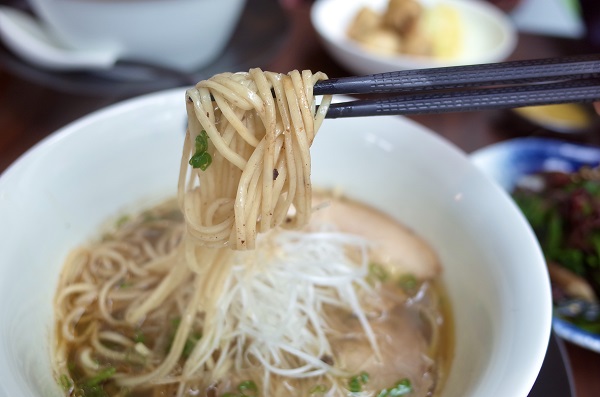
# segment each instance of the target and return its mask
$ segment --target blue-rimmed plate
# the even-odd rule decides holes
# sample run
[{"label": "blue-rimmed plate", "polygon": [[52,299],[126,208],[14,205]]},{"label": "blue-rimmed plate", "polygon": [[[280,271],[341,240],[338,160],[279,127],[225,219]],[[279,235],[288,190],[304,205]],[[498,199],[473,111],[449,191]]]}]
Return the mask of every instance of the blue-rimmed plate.
[{"label": "blue-rimmed plate", "polygon": [[[470,158],[477,166],[494,179],[508,192],[512,191],[518,179],[525,175],[541,171],[551,171],[574,172],[584,165],[596,166],[600,164],[600,147],[571,143],[555,139],[537,138],[518,138],[489,146],[472,153]],[[594,334],[581,329],[566,321],[554,316],[553,323],[553,328],[556,334],[573,343],[600,353],[600,335]]]}]

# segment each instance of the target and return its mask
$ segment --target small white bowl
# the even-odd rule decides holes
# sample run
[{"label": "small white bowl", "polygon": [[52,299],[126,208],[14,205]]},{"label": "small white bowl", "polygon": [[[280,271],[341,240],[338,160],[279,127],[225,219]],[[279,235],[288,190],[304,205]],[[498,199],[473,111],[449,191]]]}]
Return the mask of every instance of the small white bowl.
[{"label": "small white bowl", "polygon": [[[551,321],[551,301],[549,281],[543,257],[533,234],[524,218],[505,192],[474,166],[462,152],[416,123],[400,117],[367,118],[326,120],[312,148],[312,178],[316,186],[341,188],[350,196],[382,210],[411,228],[427,240],[438,253],[444,269],[443,277],[454,312],[455,351],[442,397],[526,397],[540,370],[549,340]],[[177,89],[133,99],[94,113],[67,126],[32,148],[9,168],[0,178],[0,397],[44,397],[61,395],[50,368],[50,354],[53,329],[52,303],[60,270],[69,251],[99,234],[99,228],[110,218],[175,195],[186,118],[184,90]]]},{"label": "small white bowl", "polygon": [[347,36],[348,26],[361,8],[367,5],[378,12],[384,12],[388,0],[318,0],[313,6],[311,13],[311,20],[325,47],[334,58],[352,72],[358,74],[374,74],[401,70],[472,64],[490,63],[504,61],[513,51],[517,42],[516,30],[506,14],[487,2],[475,0],[420,0],[424,5],[445,4],[454,8],[459,13],[462,24],[464,42],[462,44],[460,53],[454,58],[446,60],[408,55],[382,55],[366,50]]}]

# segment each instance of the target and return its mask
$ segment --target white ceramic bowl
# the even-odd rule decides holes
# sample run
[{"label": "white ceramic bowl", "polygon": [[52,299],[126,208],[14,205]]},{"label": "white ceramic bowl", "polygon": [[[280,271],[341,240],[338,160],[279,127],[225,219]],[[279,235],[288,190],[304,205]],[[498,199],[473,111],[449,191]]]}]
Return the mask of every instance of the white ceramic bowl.
[{"label": "white ceramic bowl", "polygon": [[443,61],[428,57],[405,55],[385,56],[368,51],[352,40],[346,34],[349,24],[360,9],[367,5],[376,11],[384,12],[388,0],[318,0],[313,6],[311,13],[311,20],[325,47],[334,58],[352,72],[358,74],[371,74],[410,69],[499,62],[505,60],[514,50],[517,40],[516,30],[506,15],[494,6],[484,1],[476,0],[419,0],[426,6],[441,3],[446,4],[458,11],[462,25],[464,41],[460,52],[455,58]]},{"label": "white ceramic bowl", "polygon": [[[102,59],[122,59],[149,63],[167,67],[186,72],[195,70],[215,59],[226,45],[236,26],[245,4],[244,0],[64,0],[28,0],[41,24],[49,28],[48,35],[55,36],[58,42],[73,53],[69,56],[77,56],[78,52],[100,54]],[[11,41],[19,43],[33,42],[41,46],[36,51],[52,51],[39,44],[44,42],[34,38],[10,37]],[[46,57],[40,56],[36,58],[43,66],[59,68],[64,62],[52,63],[44,62]],[[3,32],[7,34],[34,35],[32,29],[21,29]]]},{"label": "white ceramic bowl", "polygon": [[[456,345],[448,381],[442,395],[446,397],[526,397],[541,367],[550,334],[551,302],[549,283],[543,258],[535,239],[525,220],[505,192],[471,164],[463,153],[419,125],[400,117],[326,120],[313,146],[313,179],[316,186],[342,187],[348,195],[385,211],[422,235],[437,251],[444,266],[444,278],[454,310]],[[35,146],[10,167],[0,178],[0,397],[43,397],[61,394],[51,374],[49,353],[53,329],[52,302],[61,266],[70,249],[98,235],[100,226],[108,219],[133,209],[147,206],[175,194],[185,120],[184,91],[178,89],[131,100],[94,113],[67,126]]]}]

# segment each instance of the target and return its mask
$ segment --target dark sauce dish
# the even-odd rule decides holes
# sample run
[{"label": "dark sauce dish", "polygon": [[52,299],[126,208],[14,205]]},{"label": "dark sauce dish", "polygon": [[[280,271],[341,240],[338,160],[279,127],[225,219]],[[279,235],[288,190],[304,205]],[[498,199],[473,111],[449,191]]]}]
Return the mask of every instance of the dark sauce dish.
[{"label": "dark sauce dish", "polygon": [[[600,164],[600,147],[567,142],[558,139],[540,138],[517,138],[486,147],[471,154],[471,159],[482,171],[500,184],[508,193],[513,192],[518,183],[526,176],[542,172],[552,172],[575,173],[584,166],[595,167]],[[581,302],[572,302],[571,308],[555,300],[555,314],[553,320],[553,328],[555,333],[566,340],[593,351],[600,352],[600,334],[588,331],[563,318],[565,310],[581,307]]]}]

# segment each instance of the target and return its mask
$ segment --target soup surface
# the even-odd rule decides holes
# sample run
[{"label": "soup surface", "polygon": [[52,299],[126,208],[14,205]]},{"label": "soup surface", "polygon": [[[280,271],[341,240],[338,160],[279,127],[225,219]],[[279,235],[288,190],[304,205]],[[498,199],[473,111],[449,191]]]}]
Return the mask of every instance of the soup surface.
[{"label": "soup surface", "polygon": [[[174,266],[184,266],[178,260],[186,225],[174,200],[145,211],[134,217],[122,217],[99,239],[72,252],[62,272],[56,298],[55,368],[58,381],[67,396],[199,396],[222,397],[261,396],[432,396],[438,394],[445,378],[452,351],[452,328],[448,305],[440,281],[441,268],[435,252],[419,237],[387,216],[362,204],[327,194],[314,196],[315,210],[308,226],[299,231],[273,230],[257,239],[257,250],[233,252],[220,308],[234,314],[227,321],[236,323],[230,328],[224,327],[222,342],[206,364],[184,377],[182,369],[202,351],[203,329],[210,316],[201,310],[190,319],[184,306],[196,293],[193,283],[179,282],[176,289],[167,290],[164,280],[177,274],[171,271]],[[165,376],[152,376],[164,363],[172,349],[179,349],[176,365]],[[143,318],[136,318],[136,311],[148,304],[161,289],[164,299]],[[191,327],[180,347],[175,337],[182,326]],[[140,385],[131,386],[127,379],[144,377],[148,379]]]}]

